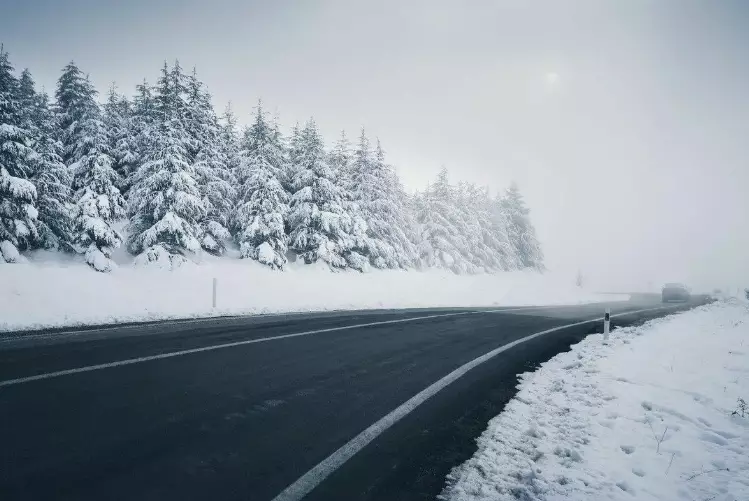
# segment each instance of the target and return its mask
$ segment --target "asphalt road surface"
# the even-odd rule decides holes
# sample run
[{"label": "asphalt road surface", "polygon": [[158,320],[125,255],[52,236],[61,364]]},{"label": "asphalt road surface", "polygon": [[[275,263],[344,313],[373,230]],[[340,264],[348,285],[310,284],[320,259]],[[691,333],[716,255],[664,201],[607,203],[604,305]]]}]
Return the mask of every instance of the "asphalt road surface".
[{"label": "asphalt road surface", "polygon": [[[123,326],[85,331],[6,336],[0,339],[0,500],[249,500],[296,499],[317,500],[398,500],[433,499],[442,489],[447,472],[474,454],[475,440],[515,392],[518,373],[527,372],[603,326],[600,320],[605,306],[611,306],[614,325],[626,325],[694,306],[703,301],[663,306],[653,297],[642,296],[627,302],[578,306],[510,309],[449,309],[366,311],[216,319]],[[465,366],[476,358],[534,333],[575,323],[514,345],[480,364]],[[457,370],[448,384],[440,379]]]}]

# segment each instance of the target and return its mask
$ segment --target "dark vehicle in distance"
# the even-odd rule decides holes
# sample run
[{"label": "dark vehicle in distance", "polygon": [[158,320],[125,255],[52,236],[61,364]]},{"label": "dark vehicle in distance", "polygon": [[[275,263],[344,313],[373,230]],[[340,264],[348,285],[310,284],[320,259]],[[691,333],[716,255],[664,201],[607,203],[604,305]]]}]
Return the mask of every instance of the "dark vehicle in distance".
[{"label": "dark vehicle in distance", "polygon": [[689,301],[690,297],[690,293],[688,289],[685,285],[677,283],[669,283],[663,286],[662,293],[662,302],[679,301]]}]

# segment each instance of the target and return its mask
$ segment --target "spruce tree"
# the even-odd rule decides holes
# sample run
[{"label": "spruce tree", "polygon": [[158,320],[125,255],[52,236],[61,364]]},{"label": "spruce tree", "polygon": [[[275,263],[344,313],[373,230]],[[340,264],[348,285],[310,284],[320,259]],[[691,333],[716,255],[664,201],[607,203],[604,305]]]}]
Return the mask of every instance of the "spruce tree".
[{"label": "spruce tree", "polygon": [[543,260],[543,253],[535,233],[535,229],[530,220],[528,210],[516,184],[512,183],[505,193],[501,203],[504,215],[506,219],[509,239],[518,257],[521,267],[526,268],[544,269]]},{"label": "spruce tree", "polygon": [[420,252],[421,260],[429,267],[443,268],[451,270],[456,273],[472,273],[477,271],[475,266],[470,259],[470,246],[466,238],[464,225],[465,221],[457,209],[455,188],[449,183],[447,170],[442,168],[435,183],[431,185],[419,199],[417,218],[421,228],[420,243]]},{"label": "spruce tree", "polygon": [[96,92],[88,79],[72,61],[63,70],[62,76],[58,79],[56,94],[56,110],[58,118],[59,138],[63,147],[62,156],[64,164],[69,167],[78,160],[85,152],[78,151],[87,140],[84,134],[84,117],[95,116],[98,112],[98,106],[95,100]]},{"label": "spruce tree", "polygon": [[[153,144],[150,132],[157,124],[157,118],[159,114],[157,108],[157,104],[151,87],[145,79],[142,83],[136,86],[136,93],[133,99],[132,119],[131,123],[132,129],[132,136],[134,143],[134,156],[135,154],[133,174],[144,161],[144,159],[149,158]],[[133,183],[128,179],[128,187]]]},{"label": "spruce tree", "polygon": [[203,234],[200,224],[207,212],[196,179],[196,168],[189,162],[186,144],[189,140],[180,120],[176,117],[165,121],[152,131],[154,148],[152,155],[135,173],[128,204],[130,216],[128,249],[138,256],[136,263],[152,263],[173,268],[185,262],[184,253],[196,253],[200,251]]},{"label": "spruce tree", "polygon": [[223,254],[230,236],[228,228],[233,211],[236,194],[236,180],[230,168],[221,143],[220,127],[208,94],[194,70],[192,75],[188,77],[186,86],[187,94],[185,113],[185,130],[190,139],[188,143],[188,158],[193,159],[196,172],[196,180],[200,188],[206,210],[206,216],[201,222],[203,236],[201,244],[206,251],[218,255]]},{"label": "spruce tree", "polygon": [[112,251],[121,245],[123,237],[114,229],[113,224],[125,216],[125,201],[116,185],[120,179],[114,169],[106,134],[102,123],[98,116],[84,117],[82,131],[86,138],[86,150],[74,165],[73,187],[75,191],[76,205],[74,213],[73,242],[80,252],[84,252],[86,261],[95,271],[106,272],[111,271],[114,265],[111,259]]},{"label": "spruce tree", "polygon": [[64,70],[59,80],[56,94],[60,120],[65,125],[62,131],[64,157],[73,173],[72,187],[75,191],[75,207],[73,211],[73,233],[72,242],[77,251],[84,254],[86,262],[96,271],[105,272],[111,271],[115,266],[111,259],[112,251],[122,243],[122,236],[113,228],[114,223],[125,216],[124,200],[117,186],[120,180],[113,167],[114,163],[108,137],[102,119],[101,112],[95,99],[96,91],[87,77],[83,77],[79,69],[72,62]]},{"label": "spruce tree", "polygon": [[336,180],[336,184],[340,187],[346,197],[351,193],[351,183],[352,153],[350,143],[346,135],[345,131],[342,130],[339,138],[334,145],[328,156],[328,161],[333,175]]},{"label": "spruce tree", "polygon": [[130,102],[125,96],[118,93],[114,83],[108,92],[107,99],[103,107],[103,122],[113,163],[113,168],[118,175],[117,187],[125,194],[129,188],[130,179],[137,166],[137,147],[136,143],[133,108]]},{"label": "spruce tree", "polygon": [[45,248],[72,251],[72,230],[71,211],[72,203],[70,187],[72,180],[72,173],[62,162],[62,144],[54,138],[57,130],[56,119],[49,106],[47,94],[36,92],[33,78],[28,70],[23,71],[19,87],[21,104],[23,108],[24,128],[30,132],[33,148],[38,155],[33,165],[33,172],[29,178],[36,188],[38,217],[37,226],[39,234],[38,246]]},{"label": "spruce tree", "polygon": [[239,140],[237,132],[237,120],[234,114],[230,102],[226,108],[219,122],[219,142],[221,153],[225,160],[228,171],[232,174],[234,179],[236,179],[236,173],[240,163],[240,149]]},{"label": "spruce tree", "polygon": [[489,214],[491,222],[492,234],[496,240],[496,248],[502,264],[502,269],[506,271],[516,270],[522,268],[520,259],[510,237],[509,225],[508,220],[503,207],[503,198],[501,194],[497,194],[493,199],[489,201]]},{"label": "spruce tree", "polygon": [[405,214],[404,199],[396,174],[390,165],[385,162],[384,152],[378,139],[374,154],[370,150],[368,140],[363,130],[352,164],[353,198],[366,225],[366,250],[372,265],[378,268],[406,268],[413,265],[416,252],[415,247],[406,234],[407,223]]},{"label": "spruce tree", "polygon": [[[327,163],[322,141],[314,120],[310,120],[302,131],[298,132],[298,136],[292,138],[292,153],[295,164],[292,185],[295,191],[291,200],[289,221],[290,233],[290,246],[307,264],[322,261],[334,269],[345,268],[348,264],[344,254],[354,246],[350,233],[351,221],[343,206],[343,195],[332,179],[333,175]],[[364,264],[360,261],[352,265],[360,267]]]},{"label": "spruce tree", "polygon": [[280,180],[285,169],[285,160],[280,138],[268,120],[259,101],[253,123],[245,132],[241,159],[238,174],[240,184],[238,205],[234,221],[234,229],[241,257],[254,259],[274,269],[283,269],[286,264],[287,240],[285,229],[285,222],[288,212],[288,195]]},{"label": "spruce tree", "polygon": [[0,262],[15,262],[21,259],[19,252],[32,247],[38,239],[37,220],[38,211],[35,206],[37,195],[36,187],[28,180],[38,159],[38,155],[31,147],[32,141],[31,132],[22,127],[22,114],[19,101],[19,83],[13,73],[13,68],[6,53],[0,45]]},{"label": "spruce tree", "polygon": [[137,255],[136,262],[143,264],[151,263],[172,268],[186,262],[185,253],[200,253],[205,231],[203,225],[209,208],[196,180],[198,173],[190,156],[194,143],[187,129],[188,107],[185,99],[186,89],[183,73],[177,63],[171,70],[165,64],[155,89],[154,104],[155,112],[153,122],[148,126],[149,144],[141,165],[135,173],[128,203],[128,211],[130,215],[128,247],[130,252]]}]

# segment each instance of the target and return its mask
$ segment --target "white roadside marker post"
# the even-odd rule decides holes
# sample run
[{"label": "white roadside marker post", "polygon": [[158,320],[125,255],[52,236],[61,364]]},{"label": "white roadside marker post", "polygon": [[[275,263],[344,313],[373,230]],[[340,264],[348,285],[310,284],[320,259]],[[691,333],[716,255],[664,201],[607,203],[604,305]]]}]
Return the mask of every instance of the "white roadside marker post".
[{"label": "white roadside marker post", "polygon": [[604,321],[604,343],[607,343],[609,338],[610,328],[610,308],[607,307],[605,310]]},{"label": "white roadside marker post", "polygon": [[215,310],[217,303],[217,278],[214,277],[212,283],[212,306]]}]

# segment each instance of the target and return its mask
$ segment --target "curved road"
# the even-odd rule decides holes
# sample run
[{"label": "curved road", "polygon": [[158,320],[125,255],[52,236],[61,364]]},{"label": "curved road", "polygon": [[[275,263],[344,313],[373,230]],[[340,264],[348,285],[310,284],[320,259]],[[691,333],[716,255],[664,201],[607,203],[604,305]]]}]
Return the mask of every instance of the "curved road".
[{"label": "curved road", "polygon": [[[367,311],[228,318],[124,326],[78,331],[0,337],[0,500],[251,500],[298,499],[314,500],[435,499],[449,470],[472,455],[477,437],[514,394],[517,377],[600,328],[604,303],[584,306],[483,309],[450,309]],[[630,324],[694,306],[702,301],[664,306],[645,296],[626,302],[611,303],[614,325]],[[363,431],[445,376],[462,367],[465,373],[407,411],[394,421],[362,436]],[[576,323],[522,342],[467,370],[462,366],[491,351],[537,332]],[[335,452],[353,440],[358,448]]]}]

